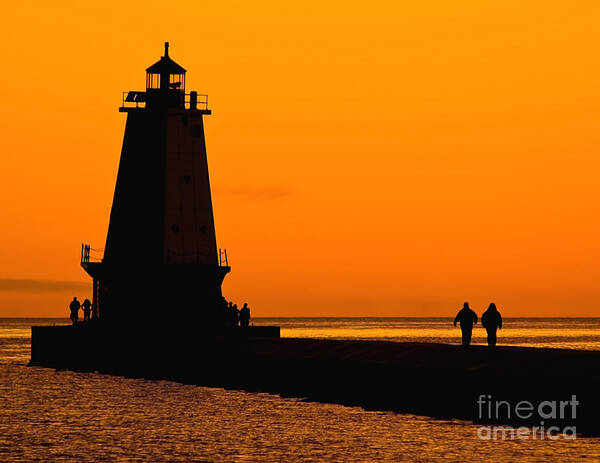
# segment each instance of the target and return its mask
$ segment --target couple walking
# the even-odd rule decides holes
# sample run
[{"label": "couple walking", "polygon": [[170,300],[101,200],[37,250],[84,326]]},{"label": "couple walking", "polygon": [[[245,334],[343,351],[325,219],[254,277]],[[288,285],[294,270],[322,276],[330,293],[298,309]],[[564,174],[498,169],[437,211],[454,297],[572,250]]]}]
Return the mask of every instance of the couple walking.
[{"label": "couple walking", "polygon": [[[465,302],[462,309],[458,313],[454,321],[454,327],[460,322],[462,334],[462,346],[470,346],[473,326],[479,320],[477,315],[469,306],[468,302]],[[496,345],[496,335],[497,329],[502,329],[502,318],[494,303],[491,303],[486,312],[484,312],[481,318],[481,324],[486,329],[488,346],[493,347]]]}]

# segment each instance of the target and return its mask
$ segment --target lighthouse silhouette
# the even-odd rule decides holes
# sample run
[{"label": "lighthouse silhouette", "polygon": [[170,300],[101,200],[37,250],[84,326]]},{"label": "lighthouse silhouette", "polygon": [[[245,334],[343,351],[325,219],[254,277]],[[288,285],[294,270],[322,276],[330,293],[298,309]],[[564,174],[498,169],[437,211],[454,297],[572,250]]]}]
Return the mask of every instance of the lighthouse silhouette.
[{"label": "lighthouse silhouette", "polygon": [[210,114],[207,96],[195,92],[185,93],[186,70],[169,57],[169,42],[165,42],[164,57],[146,69],[146,91],[125,91],[120,112],[128,113],[104,254],[100,261],[95,261],[87,244],[82,246],[81,266],[93,279],[93,303],[100,321],[111,324],[138,323],[162,324],[167,320],[182,322],[209,323],[215,320],[223,303],[221,285],[225,276],[230,270],[225,252],[217,249],[208,167],[203,117]]}]

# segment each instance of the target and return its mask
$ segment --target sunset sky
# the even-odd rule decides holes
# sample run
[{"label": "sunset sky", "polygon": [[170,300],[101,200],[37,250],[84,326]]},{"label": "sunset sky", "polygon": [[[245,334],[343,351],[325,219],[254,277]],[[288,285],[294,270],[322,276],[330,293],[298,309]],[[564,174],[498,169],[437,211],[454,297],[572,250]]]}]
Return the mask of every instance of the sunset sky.
[{"label": "sunset sky", "polygon": [[600,316],[600,28],[599,1],[480,1],[372,2],[304,1],[293,7],[286,2],[145,2],[7,2],[1,20],[0,134],[2,213],[0,217],[0,316],[67,316],[67,301],[74,295],[90,297],[89,278],[78,265],[81,242],[104,246],[126,115],[118,113],[122,91],[145,89],[145,69],[162,55],[164,41],[171,41],[170,56],[187,69],[187,89],[208,94],[212,114],[205,123],[218,243],[228,250],[232,270],[223,287],[226,296],[238,303],[248,302],[256,316],[452,316],[466,300],[480,313],[493,300],[504,316]]}]

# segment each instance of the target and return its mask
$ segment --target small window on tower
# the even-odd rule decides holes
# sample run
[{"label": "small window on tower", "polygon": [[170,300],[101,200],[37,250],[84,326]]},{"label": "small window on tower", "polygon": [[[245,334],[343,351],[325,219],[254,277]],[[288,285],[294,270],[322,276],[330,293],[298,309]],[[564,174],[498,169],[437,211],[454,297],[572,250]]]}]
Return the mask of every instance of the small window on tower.
[{"label": "small window on tower", "polygon": [[189,175],[185,175],[183,178],[184,183],[186,184],[190,184],[192,180],[192,177]]},{"label": "small window on tower", "polygon": [[191,133],[193,137],[201,137],[202,135],[202,127],[199,125],[192,125],[191,128]]}]

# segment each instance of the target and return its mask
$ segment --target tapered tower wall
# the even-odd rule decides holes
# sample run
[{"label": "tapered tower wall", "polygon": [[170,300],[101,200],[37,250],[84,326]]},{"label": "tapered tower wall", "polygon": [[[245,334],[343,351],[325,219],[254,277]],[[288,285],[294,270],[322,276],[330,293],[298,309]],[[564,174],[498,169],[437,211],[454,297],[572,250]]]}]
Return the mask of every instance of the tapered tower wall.
[{"label": "tapered tower wall", "polygon": [[108,264],[158,264],[162,262],[164,212],[165,196],[164,156],[166,116],[158,113],[146,111],[128,113],[110,219],[103,261]]},{"label": "tapered tower wall", "polygon": [[166,177],[165,196],[164,262],[172,264],[217,264],[217,249],[207,161],[206,147],[202,114],[195,114],[190,111],[185,112],[172,110],[168,116],[166,127],[165,173]]}]

